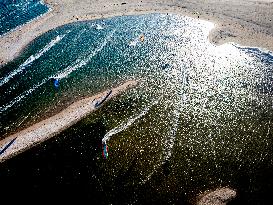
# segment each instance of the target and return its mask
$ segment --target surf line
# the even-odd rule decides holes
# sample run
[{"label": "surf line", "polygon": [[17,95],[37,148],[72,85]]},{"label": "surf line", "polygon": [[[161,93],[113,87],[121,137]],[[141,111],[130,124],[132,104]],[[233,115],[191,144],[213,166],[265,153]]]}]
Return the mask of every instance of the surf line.
[{"label": "surf line", "polygon": [[65,78],[72,73],[72,72],[85,65],[97,54],[107,45],[107,43],[112,37],[115,32],[115,29],[110,35],[106,37],[106,38],[100,47],[93,51],[87,58],[83,60],[79,58],[80,59],[77,59],[75,63],[69,66],[61,72],[55,75],[56,76],[51,76],[47,78],[46,78],[40,83],[36,85],[35,85],[30,89],[24,92],[15,98],[10,102],[2,107],[0,107],[0,113],[1,113],[12,107],[15,104],[19,102],[30,94],[35,90],[52,78],[56,79],[60,79]]},{"label": "surf line", "polygon": [[35,90],[41,86],[41,85],[45,84],[48,79],[44,79],[41,83],[35,85],[30,89],[25,91],[21,94],[18,96],[13,99],[15,100],[13,100],[4,106],[2,107],[0,107],[0,113],[2,113],[10,108],[15,104],[19,102],[30,94]]},{"label": "surf line", "polygon": [[0,152],[0,156],[1,155],[14,143],[17,137],[16,137],[13,139],[5,146],[4,147]]},{"label": "surf line", "polygon": [[[1,155],[0,156],[0,163],[36,145],[41,143],[50,138],[55,136],[59,133],[78,122],[89,114],[96,110],[92,105],[93,100],[107,94],[107,90],[94,95],[90,97],[85,98],[75,102],[60,112],[53,116],[39,122],[23,130],[8,137],[4,140],[0,141],[0,146],[3,148],[7,141],[9,141],[17,137],[16,144],[14,144]],[[130,80],[125,82],[117,87],[112,87],[113,93],[107,100],[117,96],[131,88],[137,85],[137,81],[133,80]]]},{"label": "surf line", "polygon": [[20,73],[28,66],[36,60],[38,59],[44,54],[48,51],[55,45],[64,38],[66,34],[60,36],[59,35],[48,44],[41,50],[37,53],[34,55],[32,55],[24,62],[15,70],[9,73],[8,76],[4,77],[0,82],[0,86],[4,85],[6,83],[16,75]]},{"label": "surf line", "polygon": [[52,77],[59,79],[67,77],[68,75],[77,69],[82,67],[83,66],[84,66],[96,55],[104,48],[112,37],[115,32],[115,30],[114,30],[105,38],[100,47],[96,48],[93,52],[89,53],[86,58],[83,59],[79,58],[75,61],[74,66],[73,64],[69,66],[63,71]]},{"label": "surf line", "polygon": [[119,126],[111,130],[104,136],[102,140],[102,144],[106,144],[106,143],[110,138],[112,136],[122,131],[123,131],[133,124],[134,122],[145,115],[146,115],[146,114],[151,108],[153,106],[159,102],[157,101],[156,101],[152,103],[152,105],[144,109],[141,113],[134,117],[130,117],[128,121],[127,122],[122,124]]}]

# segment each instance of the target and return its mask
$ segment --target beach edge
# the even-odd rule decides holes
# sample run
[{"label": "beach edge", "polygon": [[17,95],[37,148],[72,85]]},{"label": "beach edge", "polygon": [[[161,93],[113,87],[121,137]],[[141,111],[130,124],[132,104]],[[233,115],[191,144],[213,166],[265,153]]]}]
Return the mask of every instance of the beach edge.
[{"label": "beach edge", "polygon": [[[27,46],[31,42],[38,37],[47,32],[63,25],[75,22],[128,15],[138,15],[150,13],[171,13],[200,19],[214,23],[215,27],[210,32],[208,38],[211,43],[218,45],[231,42],[244,46],[255,47],[261,48],[267,50],[273,51],[273,35],[262,32],[263,28],[256,25],[256,29],[252,29],[252,24],[249,26],[242,26],[245,22],[245,20],[241,20],[235,17],[231,18],[220,16],[222,14],[216,15],[199,11],[198,8],[191,8],[189,3],[179,3],[175,1],[168,4],[162,0],[162,3],[148,3],[144,1],[139,2],[135,0],[129,3],[121,3],[122,1],[118,0],[119,3],[111,4],[107,0],[105,4],[101,1],[98,1],[97,5],[91,6],[90,2],[84,1],[77,5],[74,1],[66,2],[62,2],[59,0],[45,0],[44,3],[52,10],[41,17],[23,25],[19,28],[6,35],[0,37],[0,44],[2,48],[0,52],[0,68],[4,66],[11,61],[18,57]],[[71,9],[74,5],[75,9],[71,10]],[[89,5],[91,9],[87,9]]]}]

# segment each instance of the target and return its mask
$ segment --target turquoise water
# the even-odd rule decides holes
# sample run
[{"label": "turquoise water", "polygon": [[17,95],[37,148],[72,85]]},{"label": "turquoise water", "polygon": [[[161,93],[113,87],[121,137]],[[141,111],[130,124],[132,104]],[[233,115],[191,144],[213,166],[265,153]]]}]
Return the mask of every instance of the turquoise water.
[{"label": "turquoise water", "polygon": [[[213,25],[207,22],[177,15],[157,14],[117,17],[102,20],[73,23],[49,32],[32,42],[21,56],[2,69],[0,76],[1,93],[1,128],[2,138],[60,110],[72,102],[132,79],[140,81],[139,85],[107,104],[100,110],[58,136],[59,141],[52,140],[6,163],[6,168],[17,174],[2,174],[13,179],[19,172],[18,164],[27,163],[31,173],[37,169],[44,171],[35,173],[35,177],[48,179],[33,183],[33,187],[41,187],[57,183],[62,187],[71,186],[73,192],[73,183],[77,183],[78,172],[84,172],[87,185],[83,191],[100,198],[102,204],[116,203],[120,204],[137,203],[177,203],[181,200],[189,200],[201,191],[221,186],[229,186],[236,189],[243,200],[253,204],[271,193],[273,170],[272,134],[273,114],[272,106],[273,60],[272,53],[253,48],[244,48],[234,44],[216,46],[209,43],[207,37]],[[106,161],[101,158],[100,142],[105,139],[109,147],[109,157]],[[53,89],[52,78],[58,78],[60,82],[60,90]],[[126,195],[123,199],[118,198],[121,193]],[[140,35],[144,35],[144,42],[140,41]],[[8,173],[4,167],[2,173]],[[54,182],[55,177],[61,181]],[[13,185],[18,185],[14,179]],[[93,190],[96,185],[100,188]]]},{"label": "turquoise water", "polygon": [[2,35],[21,25],[26,23],[35,18],[47,12],[48,11],[48,7],[42,2],[44,1],[36,0],[0,0],[0,35]]}]

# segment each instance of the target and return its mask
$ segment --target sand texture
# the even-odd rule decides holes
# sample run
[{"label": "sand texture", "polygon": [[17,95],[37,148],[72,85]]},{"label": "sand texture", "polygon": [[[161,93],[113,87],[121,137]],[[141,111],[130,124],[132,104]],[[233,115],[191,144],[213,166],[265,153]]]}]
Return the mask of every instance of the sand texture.
[{"label": "sand texture", "polygon": [[57,27],[71,22],[103,18],[115,16],[140,14],[147,13],[160,13],[165,12],[179,14],[207,20],[214,22],[217,26],[211,32],[209,37],[210,41],[216,44],[220,44],[231,41],[243,45],[248,46],[261,47],[273,51],[273,0],[204,0],[120,0],[46,0],[45,2],[52,8],[50,12],[35,20],[22,26],[14,31],[0,37],[0,43],[1,47],[0,54],[0,65],[2,66],[13,59],[18,56],[25,46],[34,39],[44,33]]},{"label": "sand texture", "polygon": [[[54,136],[77,122],[85,117],[89,114],[97,109],[105,103],[97,107],[96,104],[102,101],[106,102],[107,101],[128,89],[134,86],[138,83],[135,81],[128,81],[123,84],[117,87],[105,91],[96,95],[78,101],[72,104],[57,114],[40,122],[33,125],[28,128],[23,130],[0,141],[0,146],[1,150],[11,141],[16,138],[16,139],[0,156],[0,162],[2,162],[48,139]],[[110,90],[113,92],[108,96]]]}]

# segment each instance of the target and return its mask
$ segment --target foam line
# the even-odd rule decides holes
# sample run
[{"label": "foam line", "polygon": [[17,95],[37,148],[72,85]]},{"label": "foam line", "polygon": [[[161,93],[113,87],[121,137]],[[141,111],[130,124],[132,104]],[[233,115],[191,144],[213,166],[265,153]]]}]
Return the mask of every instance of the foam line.
[{"label": "foam line", "polygon": [[0,81],[0,86],[1,86],[6,83],[12,78],[16,75],[20,73],[28,66],[33,62],[38,59],[45,53],[49,50],[60,41],[62,40],[62,38],[66,35],[61,35],[60,37],[59,35],[54,39],[41,50],[36,54],[35,55],[31,55],[28,59],[15,70],[9,73],[7,77]]},{"label": "foam line", "polygon": [[99,24],[96,25],[96,30],[103,30],[105,28],[103,27]]},{"label": "foam line", "polygon": [[110,138],[111,136],[116,134],[125,130],[130,126],[137,120],[145,115],[149,111],[152,106],[158,103],[158,101],[155,101],[152,105],[144,109],[141,113],[134,117],[129,118],[129,120],[125,123],[124,123],[117,127],[111,130],[103,137],[102,142],[102,143],[106,143]]},{"label": "foam line", "polygon": [[113,35],[115,31],[114,31],[108,36],[107,36],[102,45],[89,55],[87,59],[82,60],[78,58],[72,66],[68,66],[65,70],[54,76],[49,76],[51,77],[46,78],[40,83],[35,85],[30,89],[24,92],[20,95],[15,98],[10,102],[2,107],[0,107],[0,113],[4,112],[15,104],[19,102],[30,94],[35,90],[52,78],[62,79],[63,78],[67,77],[67,76],[78,68],[79,68],[85,65],[99,52],[104,48],[109,40]]},{"label": "foam line", "polygon": [[80,59],[80,58],[76,60],[76,62],[72,65],[67,67],[65,70],[54,76],[54,78],[59,79],[65,78],[74,71],[81,67],[85,65],[97,54],[105,47],[110,39],[113,35],[115,31],[113,31],[110,35],[106,37],[106,38],[99,48],[96,49],[84,59]]},{"label": "foam line", "polygon": [[15,98],[10,102],[4,106],[2,107],[0,107],[0,113],[4,112],[5,111],[11,107],[15,104],[19,102],[30,94],[39,87],[45,83],[46,83],[46,81],[50,78],[46,79],[45,79],[40,83],[36,85],[35,85],[30,89],[25,91],[21,94]]}]

